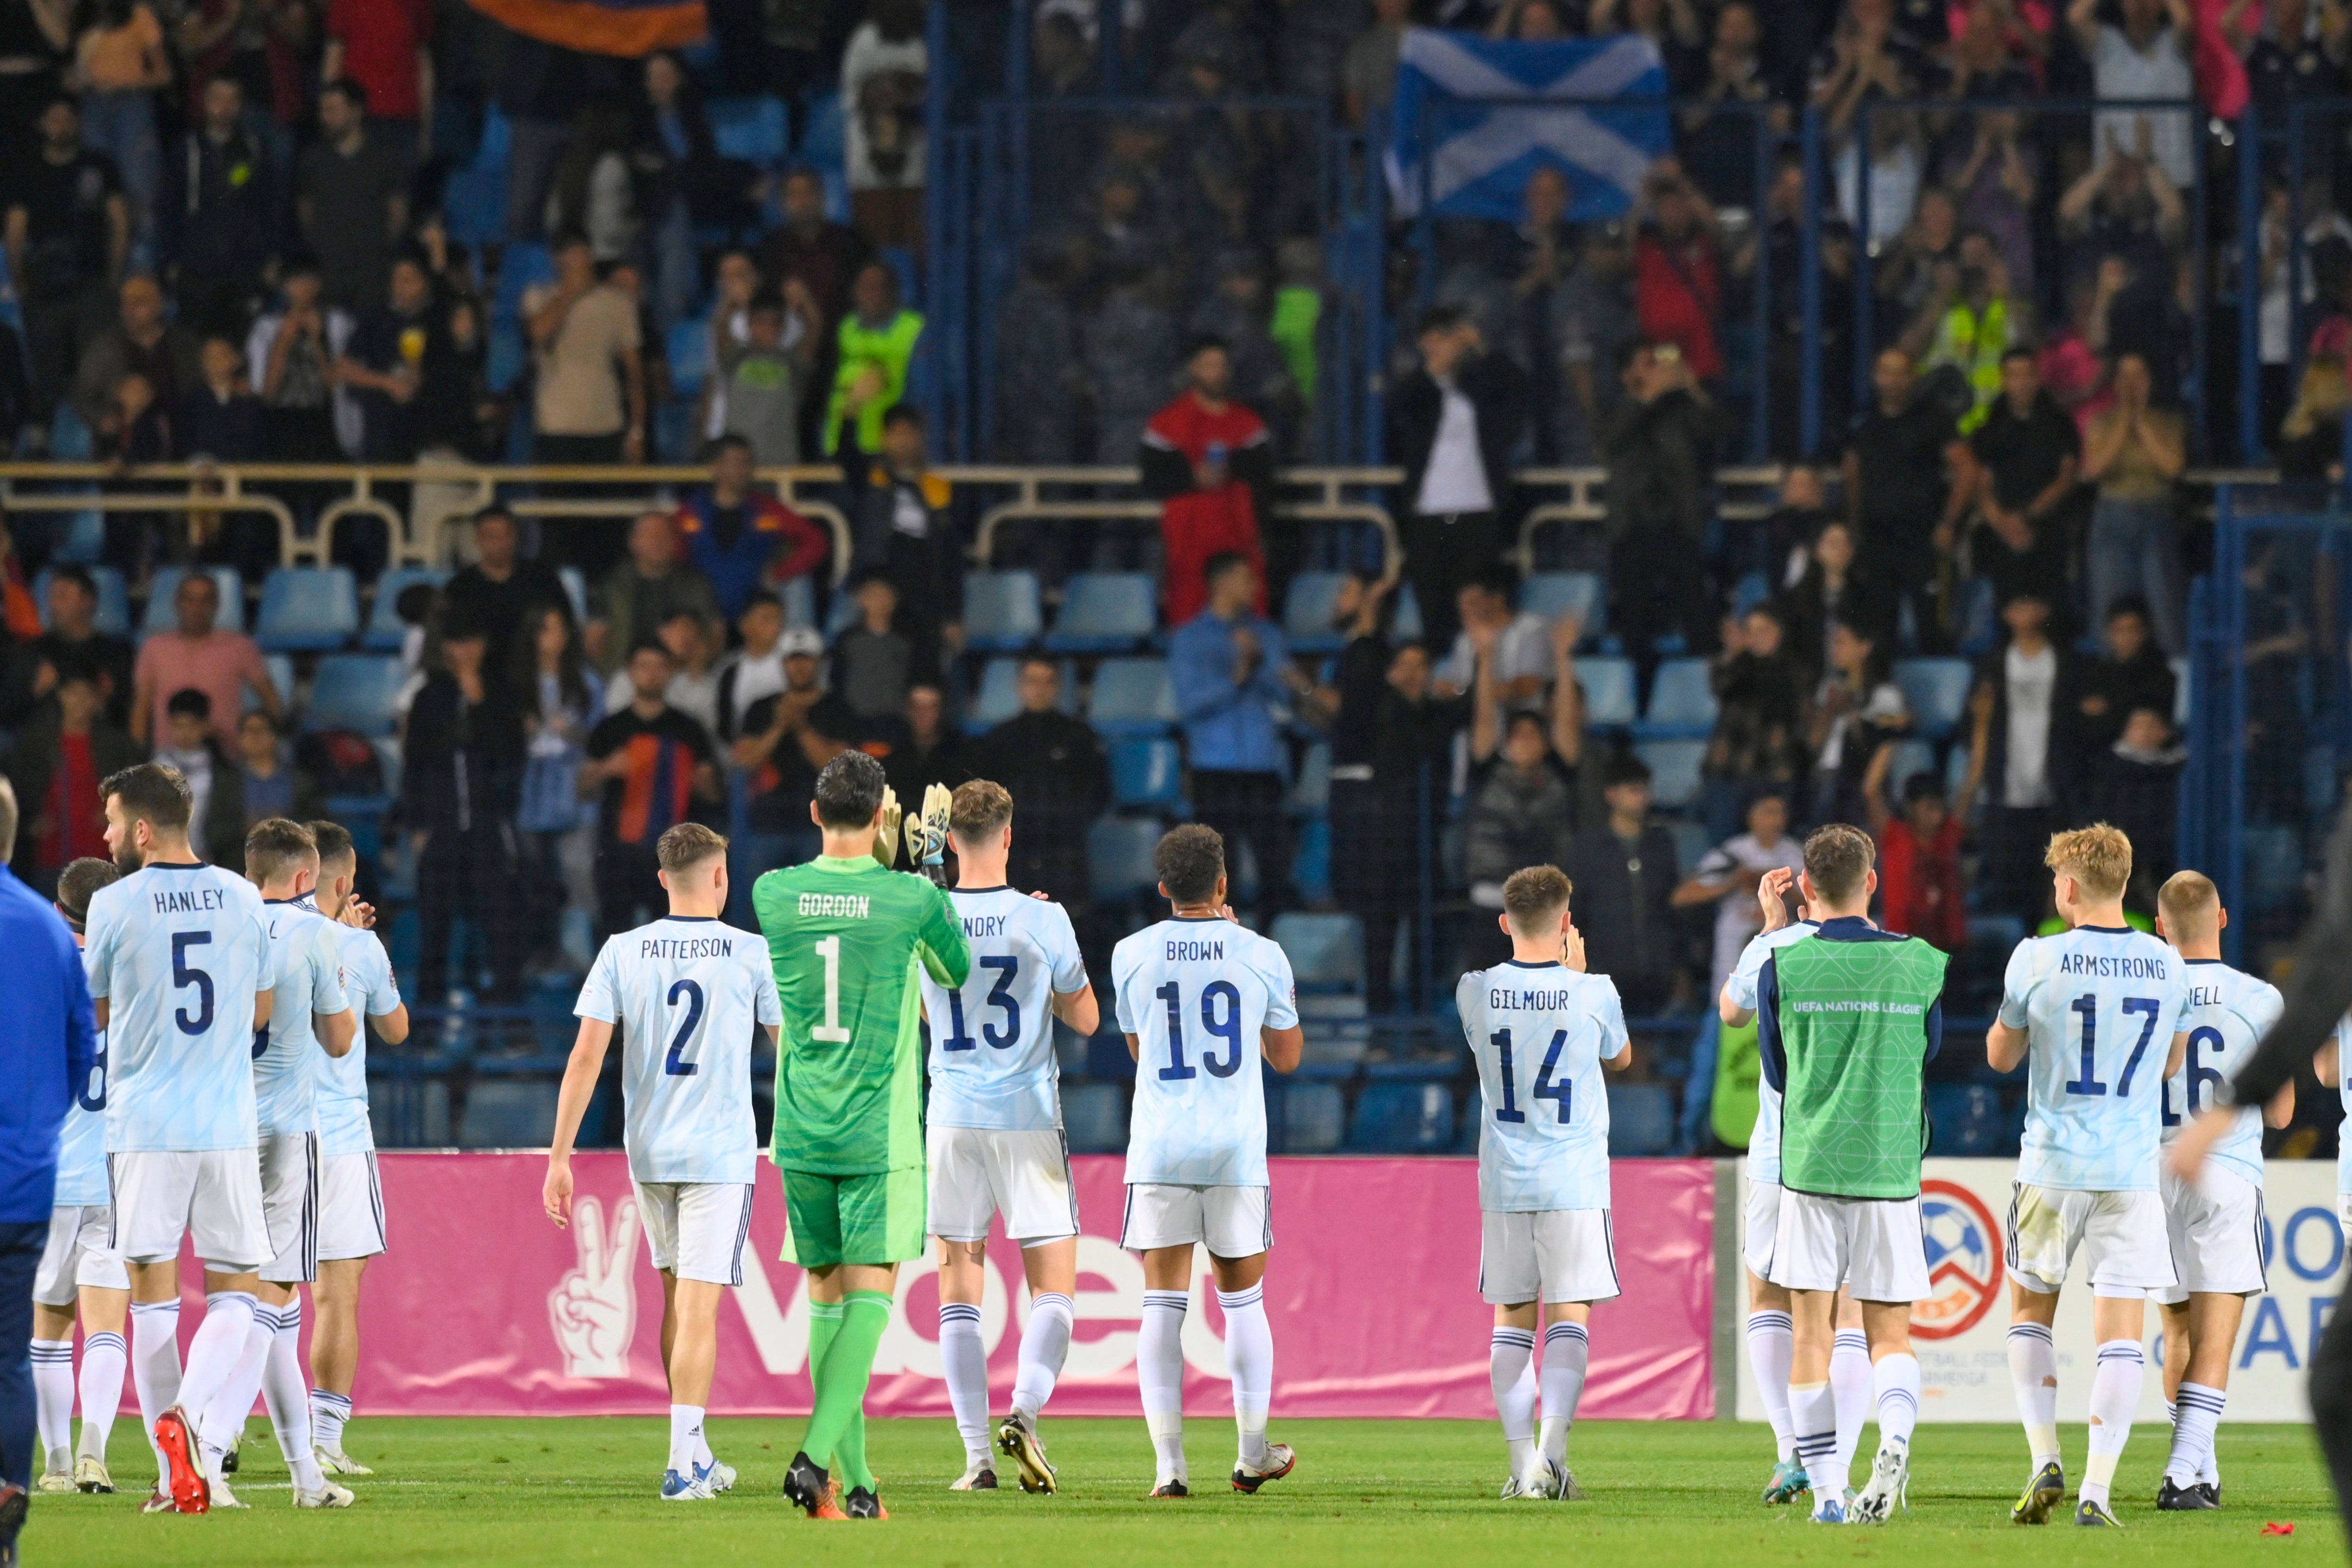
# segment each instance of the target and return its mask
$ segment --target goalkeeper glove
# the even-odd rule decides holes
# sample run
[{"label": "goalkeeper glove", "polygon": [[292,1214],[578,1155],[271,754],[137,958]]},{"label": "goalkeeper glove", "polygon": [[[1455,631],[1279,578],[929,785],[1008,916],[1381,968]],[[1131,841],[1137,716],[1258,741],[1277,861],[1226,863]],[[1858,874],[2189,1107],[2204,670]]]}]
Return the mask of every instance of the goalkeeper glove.
[{"label": "goalkeeper glove", "polygon": [[901,808],[893,789],[886,785],[881,808],[880,821],[874,845],[874,856],[885,869],[894,868],[898,856],[901,822]]},{"label": "goalkeeper glove", "polygon": [[952,795],[945,786],[936,784],[927,786],[918,823],[909,828],[907,835],[910,860],[915,860],[921,874],[935,885],[945,889],[948,880],[943,863],[948,837]]}]

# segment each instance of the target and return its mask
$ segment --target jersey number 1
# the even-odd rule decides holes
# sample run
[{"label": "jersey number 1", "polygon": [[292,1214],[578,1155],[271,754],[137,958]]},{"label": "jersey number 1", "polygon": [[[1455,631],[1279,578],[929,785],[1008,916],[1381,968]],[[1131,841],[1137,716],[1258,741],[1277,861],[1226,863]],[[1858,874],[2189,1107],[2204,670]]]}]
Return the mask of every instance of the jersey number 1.
[{"label": "jersey number 1", "polygon": [[840,938],[836,935],[821,939],[814,943],[814,950],[824,962],[824,1003],[825,1023],[810,1030],[813,1040],[824,1043],[847,1043],[851,1038],[851,1032],[840,1025]]}]

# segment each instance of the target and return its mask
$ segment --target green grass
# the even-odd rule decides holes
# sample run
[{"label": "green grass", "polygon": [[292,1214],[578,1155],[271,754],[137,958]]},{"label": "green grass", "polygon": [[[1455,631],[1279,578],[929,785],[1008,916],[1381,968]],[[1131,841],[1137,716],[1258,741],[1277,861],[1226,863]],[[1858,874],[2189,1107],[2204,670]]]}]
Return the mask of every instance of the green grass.
[{"label": "green grass", "polygon": [[[163,1561],[184,1565],[629,1563],[666,1568],[741,1562],[964,1568],[1157,1562],[1285,1568],[1397,1563],[1425,1568],[1484,1554],[1600,1551],[1633,1568],[1791,1560],[1935,1565],[2158,1559],[2168,1568],[2288,1553],[2307,1564],[2343,1561],[2346,1548],[2307,1427],[2224,1426],[2220,1443],[2227,1507],[2218,1513],[2157,1515],[2151,1502],[2168,1434],[2145,1426],[2135,1433],[2118,1476],[2119,1534],[2011,1527],[2005,1512],[2028,1468],[2020,1432],[2007,1426],[1922,1427],[1909,1513],[1885,1529],[1813,1529],[1792,1509],[1765,1509],[1754,1500],[1770,1468],[1769,1436],[1757,1425],[1590,1423],[1575,1430],[1570,1462],[1591,1501],[1570,1505],[1497,1501],[1503,1449],[1491,1423],[1293,1420],[1274,1432],[1300,1450],[1297,1472],[1253,1498],[1226,1489],[1233,1435],[1227,1420],[1194,1417],[1189,1444],[1199,1495],[1181,1503],[1147,1501],[1151,1454],[1139,1419],[1045,1422],[1064,1489],[1055,1498],[946,1492],[961,1456],[950,1425],[939,1419],[876,1422],[869,1447],[895,1519],[882,1526],[811,1523],[788,1508],[776,1490],[803,1424],[798,1420],[715,1420],[712,1440],[742,1474],[734,1494],[705,1505],[663,1505],[655,1494],[667,1423],[646,1418],[513,1420],[362,1419],[348,1445],[380,1473],[352,1483],[362,1501],[347,1513],[293,1513],[267,1424],[254,1422],[240,1489],[254,1510],[198,1519],[141,1516],[141,1495],[37,1497],[22,1547],[30,1568]],[[131,1422],[117,1426],[112,1456],[118,1478],[142,1487],[149,1468]],[[2294,1521],[2293,1542],[2257,1539],[2265,1519]],[[2064,1452],[2079,1464],[2084,1434],[2067,1429]]]}]

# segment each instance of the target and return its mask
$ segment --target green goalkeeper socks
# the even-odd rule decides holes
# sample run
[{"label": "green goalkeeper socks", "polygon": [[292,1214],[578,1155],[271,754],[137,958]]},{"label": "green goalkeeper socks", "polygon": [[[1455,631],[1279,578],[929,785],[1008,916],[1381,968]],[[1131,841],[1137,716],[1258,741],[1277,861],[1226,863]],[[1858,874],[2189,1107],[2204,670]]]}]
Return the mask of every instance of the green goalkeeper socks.
[{"label": "green goalkeeper socks", "polygon": [[853,1290],[837,1308],[812,1302],[811,1350],[814,1407],[802,1448],[814,1463],[839,1470],[845,1489],[872,1486],[873,1479],[866,1464],[862,1405],[881,1337],[888,1323],[892,1302],[887,1293]]}]

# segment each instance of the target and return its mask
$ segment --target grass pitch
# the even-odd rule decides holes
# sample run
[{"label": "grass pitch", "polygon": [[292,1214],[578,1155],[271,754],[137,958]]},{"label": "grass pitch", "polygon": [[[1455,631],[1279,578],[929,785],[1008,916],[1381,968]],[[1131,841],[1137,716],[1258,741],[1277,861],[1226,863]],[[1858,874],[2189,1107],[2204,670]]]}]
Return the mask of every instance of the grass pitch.
[{"label": "grass pitch", "polygon": [[[1911,1567],[2121,1561],[2242,1564],[2272,1557],[2310,1564],[2344,1562],[2347,1548],[2308,1427],[2227,1425],[2219,1437],[2226,1508],[2215,1513],[2158,1514],[2151,1505],[2169,1433],[2138,1427],[2117,1475],[2118,1533],[2010,1526],[2006,1514],[2028,1466],[2015,1426],[1922,1426],[1909,1512],[1885,1528],[1811,1528],[1797,1509],[1766,1509],[1755,1500],[1771,1468],[1769,1434],[1759,1425],[1591,1422],[1576,1427],[1569,1456],[1588,1503],[1499,1502],[1505,1455],[1494,1424],[1452,1421],[1280,1421],[1271,1434],[1298,1447],[1298,1470],[1253,1498],[1228,1489],[1233,1429],[1226,1419],[1195,1416],[1187,1434],[1197,1495],[1182,1502],[1150,1501],[1150,1450],[1140,1420],[1055,1420],[1043,1424],[1064,1488],[1055,1498],[1022,1496],[1010,1479],[997,1494],[950,1494],[961,1446],[946,1420],[877,1421],[869,1445],[891,1521],[817,1525],[791,1510],[777,1491],[803,1424],[801,1420],[713,1420],[711,1440],[741,1474],[737,1491],[709,1504],[663,1504],[656,1495],[667,1424],[648,1418],[502,1420],[361,1419],[348,1447],[379,1473],[352,1482],[359,1506],[336,1513],[295,1513],[266,1423],[254,1421],[236,1489],[252,1511],[188,1518],[139,1514],[150,1467],[132,1420],[117,1425],[110,1460],[126,1490],[113,1497],[37,1496],[21,1546],[28,1568],[65,1564],[549,1564],[617,1563],[688,1568],[709,1563],[916,1564],[966,1568],[1181,1561],[1189,1568],[1437,1563],[1599,1550],[1609,1563],[1663,1565],[1881,1560]],[[2063,1432],[2070,1468],[2084,1454],[2083,1427]],[[2294,1522],[2291,1541],[2258,1537],[2272,1520]]]}]

